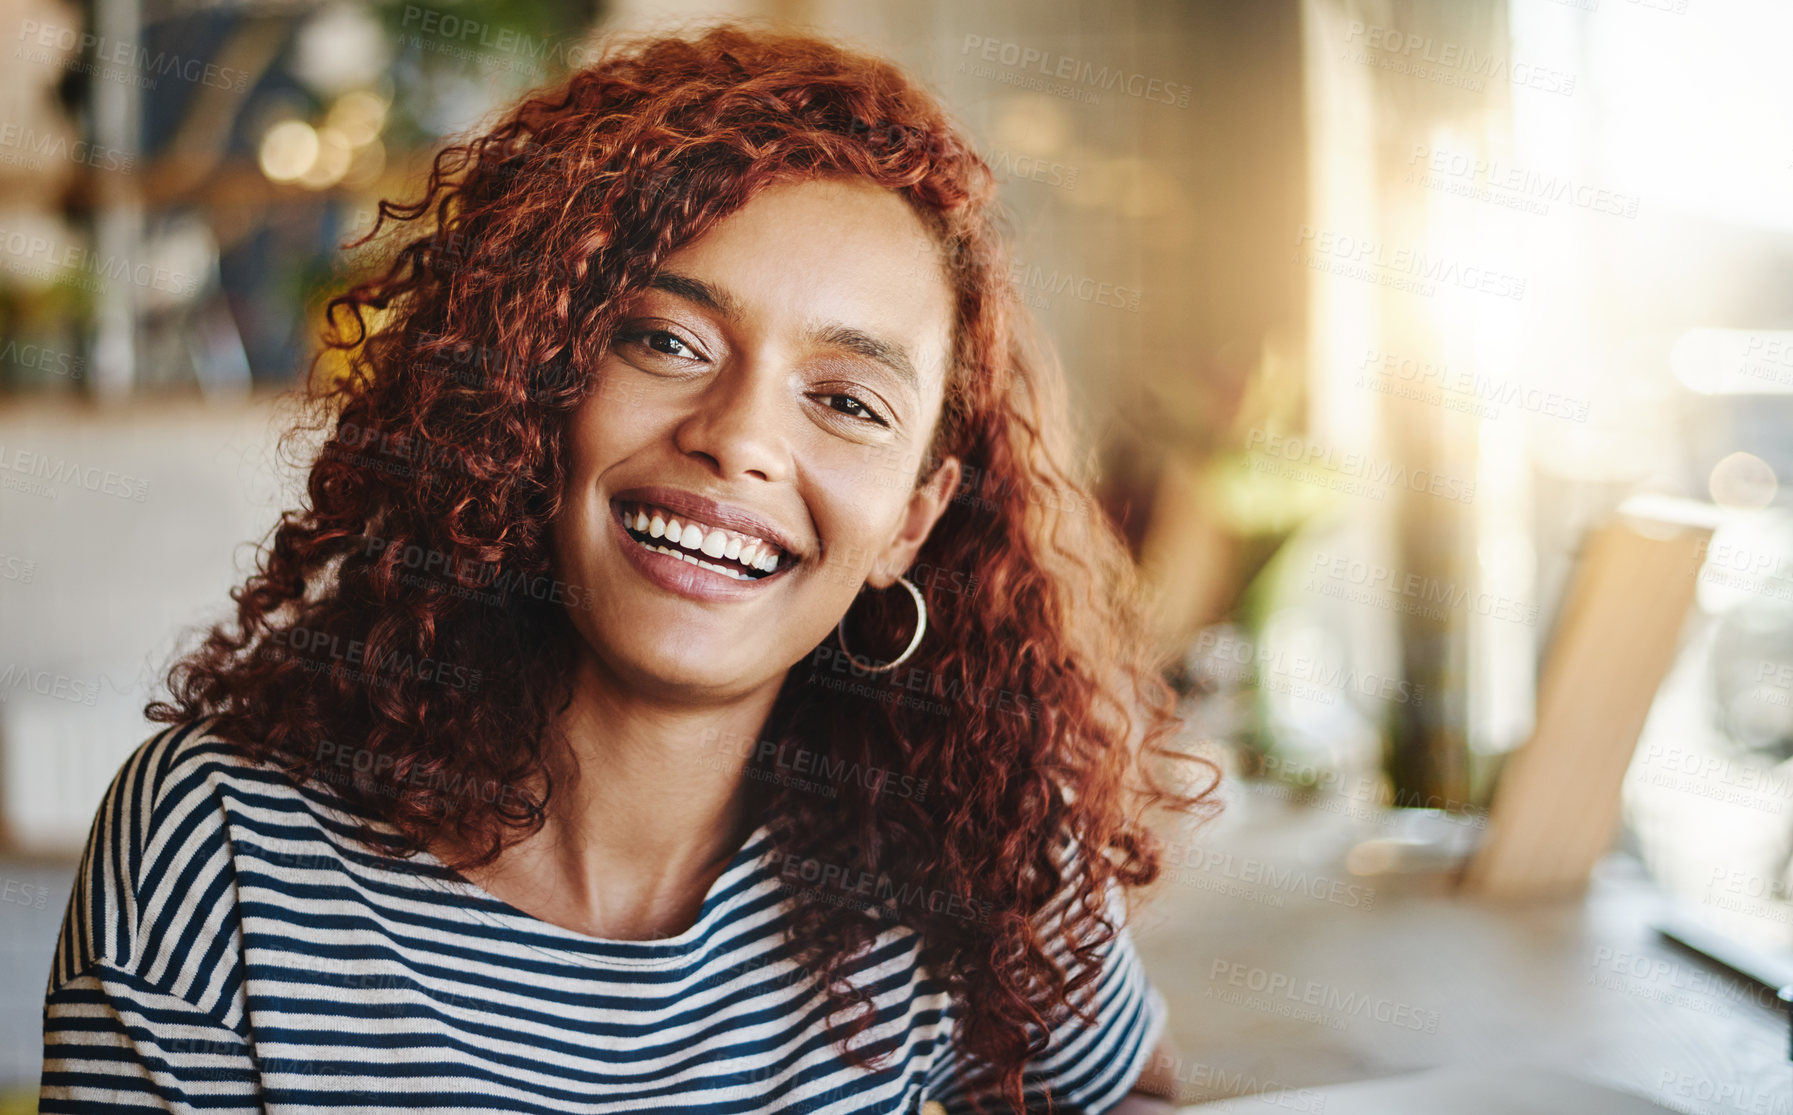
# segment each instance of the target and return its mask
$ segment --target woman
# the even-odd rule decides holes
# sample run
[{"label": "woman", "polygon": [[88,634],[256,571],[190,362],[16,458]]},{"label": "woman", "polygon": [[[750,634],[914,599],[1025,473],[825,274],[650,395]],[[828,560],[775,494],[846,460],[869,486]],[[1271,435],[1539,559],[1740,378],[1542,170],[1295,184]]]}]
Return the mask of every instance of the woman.
[{"label": "woman", "polygon": [[308,510],[286,514],[225,626],[170,672],[171,699],[145,711],[169,725],[120,770],[97,815],[48,986],[42,1110],[904,1111],[1161,1111],[1174,1084],[1163,1000],[1146,980],[1124,925],[1123,888],[1152,882],[1160,858],[1143,810],[1208,805],[1161,784],[1149,764],[1177,723],[1147,646],[1125,548],[1066,467],[1063,386],[1028,349],[994,228],[992,175],[935,101],[890,64],[816,39],[723,27],[697,37],[627,42],[476,138],[441,152],[415,205],[382,203],[373,238],[394,221],[376,276],[330,301],[324,351],[341,362],[318,395],[326,439],[309,473]]}]

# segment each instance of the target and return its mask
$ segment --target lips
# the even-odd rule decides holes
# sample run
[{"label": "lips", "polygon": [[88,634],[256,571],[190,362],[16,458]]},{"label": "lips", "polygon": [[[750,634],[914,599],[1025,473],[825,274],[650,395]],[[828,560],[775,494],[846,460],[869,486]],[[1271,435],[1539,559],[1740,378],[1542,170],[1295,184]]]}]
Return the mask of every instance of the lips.
[{"label": "lips", "polygon": [[809,553],[796,531],[784,527],[769,516],[682,489],[658,485],[648,485],[617,491],[611,499],[613,510],[620,515],[624,509],[659,508],[669,525],[672,518],[677,518],[682,526],[695,523],[709,530],[718,529],[740,535],[744,540],[755,539],[780,551],[780,563],[802,562]]},{"label": "lips", "polygon": [[637,542],[664,553],[739,579],[758,579],[776,572],[787,557],[781,548],[763,538],[679,517],[674,511],[654,505],[628,502],[620,507],[620,518],[624,527]]},{"label": "lips", "polygon": [[806,549],[794,541],[795,532],[780,527],[765,516],[681,489],[649,485],[617,492],[610,501],[610,517],[630,562],[650,580],[675,593],[702,601],[723,601],[756,595],[805,562]]}]

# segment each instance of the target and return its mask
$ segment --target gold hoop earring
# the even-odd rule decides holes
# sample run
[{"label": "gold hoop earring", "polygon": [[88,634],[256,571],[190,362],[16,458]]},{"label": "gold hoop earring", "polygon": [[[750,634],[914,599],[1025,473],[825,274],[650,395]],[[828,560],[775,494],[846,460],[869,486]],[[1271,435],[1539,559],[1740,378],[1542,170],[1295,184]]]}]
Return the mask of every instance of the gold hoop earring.
[{"label": "gold hoop earring", "polygon": [[845,615],[837,622],[837,638],[843,651],[857,668],[870,672],[883,672],[894,668],[909,658],[917,648],[926,630],[927,616],[925,601],[917,588],[902,575],[896,580],[905,587],[915,602],[917,613],[916,627],[908,645],[898,657],[882,666],[864,665],[856,655],[846,646],[844,632]]}]

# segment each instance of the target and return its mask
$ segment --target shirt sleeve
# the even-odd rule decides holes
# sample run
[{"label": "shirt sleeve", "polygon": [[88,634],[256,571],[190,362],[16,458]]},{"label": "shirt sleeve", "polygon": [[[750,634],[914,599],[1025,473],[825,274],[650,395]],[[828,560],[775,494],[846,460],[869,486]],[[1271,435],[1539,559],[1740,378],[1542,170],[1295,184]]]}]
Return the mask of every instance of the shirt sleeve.
[{"label": "shirt sleeve", "polygon": [[[1100,949],[1100,974],[1080,991],[1077,1002],[1093,1005],[1091,1023],[1069,1013],[1047,1036],[1047,1047],[1032,1059],[1024,1071],[1023,1088],[1027,1111],[1044,1110],[1048,1093],[1055,1115],[1097,1115],[1113,1110],[1138,1082],[1168,1022],[1167,1002],[1147,976],[1127,925],[1124,893],[1117,884],[1108,891],[1107,918],[1116,928],[1115,936]],[[1068,905],[1069,895],[1060,895],[1042,920],[1050,927],[1044,948],[1062,970],[1068,970],[1069,948],[1056,934]],[[942,1090],[928,1094],[949,1115],[968,1115],[973,1109],[955,1080],[939,1080]],[[985,1111],[994,1109],[986,1100]]]},{"label": "shirt sleeve", "polygon": [[[1107,1112],[1120,1103],[1140,1077],[1168,1022],[1168,1007],[1160,991],[1149,981],[1127,925],[1123,893],[1117,885],[1109,891],[1108,918],[1116,927],[1115,937],[1102,950],[1100,976],[1083,990],[1084,1002],[1094,1002],[1092,1024],[1070,1014],[1050,1033],[1048,1047],[1031,1062],[1023,1085],[1029,1099],[1050,1089],[1053,1110],[1068,1115],[1094,1115]],[[1055,940],[1049,950],[1062,966],[1070,959],[1067,947]]]},{"label": "shirt sleeve", "polygon": [[98,966],[64,983],[47,995],[44,1010],[44,1063],[39,1092],[39,1113],[168,1112],[261,1112],[257,1071],[244,1037],[183,1000],[152,988],[129,974]]},{"label": "shirt sleeve", "polygon": [[55,949],[43,1006],[44,1058],[39,1090],[40,1112],[261,1112],[257,1071],[233,986],[234,965],[197,931],[217,921],[202,916],[231,885],[228,850],[196,756],[179,745],[193,738],[191,727],[161,731],[131,754],[107,788],[92,823]]}]

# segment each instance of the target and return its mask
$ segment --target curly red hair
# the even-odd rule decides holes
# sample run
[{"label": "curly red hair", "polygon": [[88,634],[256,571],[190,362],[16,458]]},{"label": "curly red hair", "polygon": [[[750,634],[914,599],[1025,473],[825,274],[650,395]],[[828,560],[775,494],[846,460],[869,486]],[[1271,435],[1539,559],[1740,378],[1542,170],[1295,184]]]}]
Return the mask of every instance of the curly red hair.
[{"label": "curly red hair", "polygon": [[[966,1008],[956,1040],[982,1071],[967,1086],[1022,1108],[1024,1066],[1078,1002],[1116,928],[1106,915],[1112,886],[1145,886],[1158,876],[1162,846],[1144,819],[1154,805],[1207,815],[1219,770],[1166,745],[1179,724],[1127,548],[1074,469],[1063,377],[1037,342],[1009,281],[991,171],[935,99],[889,62],[823,39],[725,24],[694,35],[617,40],[592,64],[510,109],[494,127],[438,152],[419,201],[381,204],[368,244],[393,222],[370,277],[327,301],[320,359],[335,353],[341,373],[304,391],[325,441],[309,469],[306,510],[285,512],[235,600],[236,615],[168,671],[170,702],[150,702],[146,715],[170,723],[212,716],[211,732],[387,823],[404,842],[364,835],[371,847],[408,857],[448,830],[479,851],[450,866],[483,866],[543,823],[575,635],[565,610],[601,588],[555,582],[548,533],[562,499],[565,420],[586,396],[625,301],[646,287],[663,260],[775,182],[828,174],[856,175],[904,197],[938,240],[954,291],[957,319],[943,410],[916,484],[947,454],[964,462],[964,481],[915,564],[930,619],[922,686],[926,700],[891,699],[892,674],[857,674],[855,687],[818,684],[840,664],[826,642],[791,669],[763,734],[779,747],[808,745],[877,779],[841,779],[823,795],[793,779],[761,780],[757,792],[783,862],[820,861],[952,900],[872,908],[812,890],[792,901],[791,942],[830,994],[829,1029],[855,1064],[874,1062],[851,1041],[869,1022],[871,997],[842,975],[894,915],[921,935],[924,959]],[[855,649],[902,645],[906,595],[864,594],[852,620]],[[391,777],[334,784],[322,740],[349,743]],[[1062,972],[1046,953],[1041,911],[1069,891],[1060,927],[1071,963]],[[1202,763],[1210,784],[1190,797],[1157,767],[1168,758]]]}]

